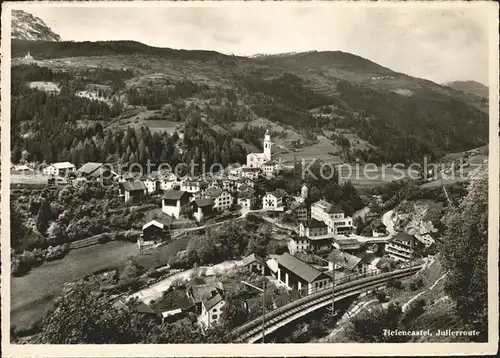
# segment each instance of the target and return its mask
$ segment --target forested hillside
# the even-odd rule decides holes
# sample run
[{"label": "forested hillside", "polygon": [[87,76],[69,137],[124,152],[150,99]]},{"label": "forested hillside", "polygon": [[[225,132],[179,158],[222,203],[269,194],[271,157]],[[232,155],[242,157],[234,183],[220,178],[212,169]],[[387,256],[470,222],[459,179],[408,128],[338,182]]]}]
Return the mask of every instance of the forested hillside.
[{"label": "forested hillside", "polygon": [[[49,42],[12,40],[13,57],[22,56],[29,51],[36,59],[36,66],[14,61],[12,81],[12,105],[14,161],[19,160],[19,153],[26,149],[37,160],[55,160],[60,147],[69,151],[79,143],[72,143],[76,137],[84,145],[86,139],[97,134],[82,135],[77,127],[81,120],[99,122],[103,127],[118,120],[126,108],[141,111],[162,110],[156,117],[183,123],[199,119],[210,125],[217,124],[216,130],[234,137],[243,125],[262,118],[283,126],[287,132],[294,131],[313,143],[319,136],[330,137],[329,133],[340,128],[367,142],[369,146],[348,146],[342,134],[330,140],[335,144],[343,143],[346,160],[360,159],[379,163],[421,161],[424,155],[434,160],[449,152],[459,152],[488,143],[488,115],[485,111],[486,100],[424,80],[397,73],[358,56],[340,52],[307,53],[288,56],[263,56],[256,58],[229,56],[211,51],[190,51],[151,47],[131,41],[99,42]],[[58,94],[44,94],[39,88],[35,89],[25,86],[31,81],[53,81],[61,88]],[[107,86],[107,92],[100,89],[97,93],[102,100],[75,96],[75,92],[86,90],[91,86]],[[246,136],[245,144],[257,143],[259,138]],[[121,158],[127,150],[126,146],[113,154]],[[56,126],[61,129],[57,134],[51,130]],[[287,133],[283,133],[284,140],[288,140]]]}]

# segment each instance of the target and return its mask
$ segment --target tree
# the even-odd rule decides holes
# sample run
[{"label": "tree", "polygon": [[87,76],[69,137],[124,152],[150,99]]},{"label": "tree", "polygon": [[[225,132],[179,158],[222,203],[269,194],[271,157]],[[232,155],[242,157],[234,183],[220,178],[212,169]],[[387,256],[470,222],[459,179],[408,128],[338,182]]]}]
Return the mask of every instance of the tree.
[{"label": "tree", "polygon": [[92,291],[91,285],[78,282],[68,289],[62,296],[56,305],[56,309],[45,317],[42,323],[42,340],[49,344],[79,344],[134,343],[138,342],[137,334],[131,330],[132,324],[132,316],[128,310],[120,310],[114,307],[109,299],[103,295]]},{"label": "tree", "polygon": [[456,302],[458,312],[466,323],[483,333],[479,339],[486,339],[488,318],[487,313],[487,304],[488,272],[487,268],[488,246],[488,168],[484,168],[471,182],[468,189],[468,193],[458,207],[451,208],[443,220],[446,226],[441,246],[442,258],[443,265],[448,272],[445,285],[445,290]]},{"label": "tree", "polygon": [[49,226],[49,222],[51,218],[51,209],[47,199],[42,199],[42,202],[37,214],[36,223],[37,228],[40,233],[44,235],[46,234],[47,229]]}]

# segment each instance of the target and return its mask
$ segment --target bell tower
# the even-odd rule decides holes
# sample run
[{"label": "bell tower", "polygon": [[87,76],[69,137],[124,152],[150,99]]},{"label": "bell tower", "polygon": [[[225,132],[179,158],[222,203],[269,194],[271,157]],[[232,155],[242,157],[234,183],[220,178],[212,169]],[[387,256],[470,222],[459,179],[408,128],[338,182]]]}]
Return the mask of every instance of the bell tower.
[{"label": "bell tower", "polygon": [[267,161],[271,159],[271,151],[272,143],[270,134],[269,129],[267,129],[265,135],[264,139],[263,146],[265,160]]}]

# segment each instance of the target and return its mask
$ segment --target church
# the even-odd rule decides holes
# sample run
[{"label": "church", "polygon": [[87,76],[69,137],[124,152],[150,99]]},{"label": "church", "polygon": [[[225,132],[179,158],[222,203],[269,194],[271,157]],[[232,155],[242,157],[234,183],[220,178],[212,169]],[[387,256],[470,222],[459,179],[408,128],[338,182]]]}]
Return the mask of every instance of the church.
[{"label": "church", "polygon": [[263,168],[265,163],[271,161],[271,153],[272,143],[270,134],[268,129],[264,136],[263,147],[263,153],[251,153],[247,155],[247,167],[252,168]]},{"label": "church", "polygon": [[281,167],[280,161],[272,157],[272,148],[273,144],[271,140],[271,136],[269,130],[266,131],[263,143],[263,153],[252,153],[247,155],[247,163],[244,167],[248,170],[259,170],[265,176],[269,178],[273,177],[280,171]]}]

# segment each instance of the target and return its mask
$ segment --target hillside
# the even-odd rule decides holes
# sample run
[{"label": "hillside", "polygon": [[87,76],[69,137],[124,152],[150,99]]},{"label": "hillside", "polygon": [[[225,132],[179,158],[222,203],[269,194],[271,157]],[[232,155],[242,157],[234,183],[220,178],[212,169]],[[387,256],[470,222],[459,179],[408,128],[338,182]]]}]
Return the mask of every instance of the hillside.
[{"label": "hillside", "polygon": [[453,89],[467,93],[473,94],[480,97],[487,98],[489,97],[489,88],[481,83],[474,81],[454,81],[443,84]]},{"label": "hillside", "polygon": [[44,41],[61,41],[61,37],[50,29],[43,20],[24,11],[20,10],[12,10],[12,38],[15,39],[27,40]]},{"label": "hillside", "polygon": [[[50,68],[53,72],[81,78],[105,69],[115,70],[125,83],[121,88],[114,86],[112,95],[128,106],[146,106],[145,110],[158,110],[168,105],[174,113],[181,113],[176,119],[184,122],[191,114],[193,106],[204,121],[238,137],[245,127],[261,122],[263,118],[284,128],[281,133],[275,133],[289,149],[297,145],[304,147],[317,143],[319,136],[327,136],[333,147],[341,147],[330,159],[337,162],[340,154],[345,161],[352,161],[356,158],[374,162],[404,162],[419,160],[425,155],[436,159],[450,152],[459,152],[487,144],[488,133],[487,103],[473,96],[424,80],[398,73],[358,56],[337,51],[276,55],[263,55],[250,58],[224,55],[213,51],[191,51],[152,47],[132,41],[82,42],[59,42],[14,40],[12,42],[12,56],[19,58],[30,52],[38,66]],[[257,131],[254,136],[245,138],[246,144],[258,143]],[[95,81],[87,85],[109,85],[109,81],[103,82]],[[169,88],[179,88],[173,98]],[[20,59],[12,65],[25,64]],[[344,137],[342,132],[350,134],[350,138]],[[341,133],[332,137],[326,133]],[[33,77],[30,81],[41,81]]]}]

